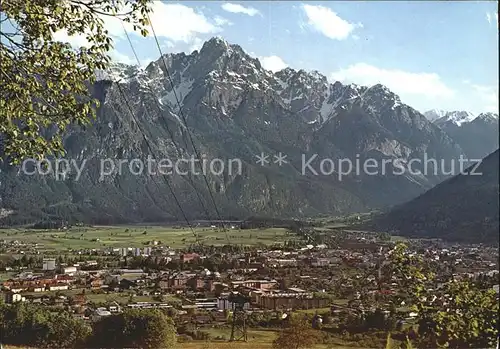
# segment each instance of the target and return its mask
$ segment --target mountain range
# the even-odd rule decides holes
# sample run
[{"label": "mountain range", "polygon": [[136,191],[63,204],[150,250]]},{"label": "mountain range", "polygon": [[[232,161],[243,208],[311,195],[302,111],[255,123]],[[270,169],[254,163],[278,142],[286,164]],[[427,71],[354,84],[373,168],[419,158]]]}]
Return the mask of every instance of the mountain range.
[{"label": "mountain range", "polygon": [[[18,169],[4,165],[0,174],[0,218],[5,225],[56,219],[103,224],[133,222],[193,219],[257,216],[296,217],[324,214],[338,215],[370,210],[400,204],[418,196],[450,176],[449,165],[446,174],[431,167],[425,174],[413,170],[425,170],[422,164],[413,165],[410,172],[410,159],[434,158],[450,164],[461,156],[466,158],[472,147],[469,142],[430,121],[418,111],[402,102],[396,94],[380,84],[368,87],[338,82],[330,83],[321,73],[287,68],[275,73],[264,69],[258,59],[251,57],[239,46],[217,37],[207,41],[199,51],[164,55],[144,68],[115,63],[105,72],[98,72],[98,81],[90,87],[92,93],[100,102],[96,120],[86,127],[71,125],[63,139],[68,158],[86,166],[80,177],[73,171],[63,179],[48,175],[27,175]],[[138,164],[102,177],[102,159],[124,159],[130,166],[131,159],[187,159],[198,155],[209,161],[219,159],[226,164],[233,158],[242,162],[241,172],[206,173],[206,177],[198,175],[134,175]],[[343,159],[350,159],[353,169],[339,179],[339,167],[318,173],[322,165],[336,164]],[[363,164],[369,158],[378,164],[377,174],[363,172]],[[315,171],[304,171],[304,160],[312,158]],[[272,161],[280,153],[286,155],[286,162],[280,166]],[[255,161],[260,154],[267,155],[270,162],[263,166]]]},{"label": "mountain range", "polygon": [[373,219],[368,225],[369,229],[388,231],[393,233],[407,236],[440,238],[449,240],[471,242],[494,243],[498,244],[499,238],[498,230],[499,226],[499,151],[497,150],[476,165],[469,167],[464,173],[449,179],[438,185],[417,198]]},{"label": "mountain range", "polygon": [[453,111],[447,112],[440,110],[433,110],[423,113],[428,119],[443,130],[454,140],[461,146],[469,159],[481,159],[499,148],[499,119],[498,114],[492,113],[482,113],[478,115],[465,111]]}]

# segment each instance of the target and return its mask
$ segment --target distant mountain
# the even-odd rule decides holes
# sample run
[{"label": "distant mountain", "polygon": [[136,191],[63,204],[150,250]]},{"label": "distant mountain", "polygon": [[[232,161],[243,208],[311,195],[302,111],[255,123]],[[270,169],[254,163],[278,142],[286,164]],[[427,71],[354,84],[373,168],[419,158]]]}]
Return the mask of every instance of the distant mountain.
[{"label": "distant mountain", "polygon": [[442,127],[446,125],[450,125],[461,126],[462,124],[470,122],[475,119],[475,114],[465,111],[452,111],[450,112],[446,112],[443,116],[435,120],[432,122],[438,126]]},{"label": "distant mountain", "polygon": [[[338,215],[394,205],[415,197],[448,177],[444,174],[420,174],[407,171],[402,175],[392,174],[396,167],[390,160],[399,159],[406,170],[410,159],[426,156],[449,162],[465,153],[443,130],[428,121],[421,113],[400,101],[399,97],[382,85],[367,87],[337,82],[331,83],[322,74],[287,68],[276,73],[264,69],[258,59],[251,57],[239,45],[231,45],[221,38],[212,38],[198,51],[166,55],[144,68],[115,63],[108,71],[98,73],[98,81],[92,88],[92,93],[101,102],[96,121],[89,127],[71,126],[63,140],[68,157],[80,163],[86,159],[85,171],[77,182],[74,173],[60,181],[51,176],[22,176],[14,167],[1,170],[0,204],[5,224],[45,219],[64,219],[98,223],[153,221],[181,219],[182,215],[166,182],[158,175],[132,175],[139,167],[126,162],[121,171],[100,178],[101,159],[146,160],[148,156],[158,159],[190,159],[195,153],[184,123],[184,116],[198,152],[209,162],[217,157],[227,165],[230,159],[239,159],[242,164],[242,173],[207,173],[207,181],[222,216],[260,215],[288,217],[307,216],[323,213]],[[166,177],[188,218],[206,218],[206,210],[213,220],[217,217],[205,180],[199,175],[170,175]],[[339,180],[337,161],[347,157],[353,165],[350,173]],[[367,158],[378,160],[378,173],[364,171],[363,164]],[[265,167],[256,163],[256,155],[267,154],[271,162]],[[303,162],[315,156],[312,166],[317,172],[303,171]],[[280,152],[286,155],[286,164],[279,166],[272,161]],[[122,90],[137,119],[133,119],[118,87]],[[172,78],[173,88],[167,76]]]},{"label": "distant mountain", "polygon": [[417,198],[399,206],[387,213],[373,219],[368,225],[370,229],[389,231],[395,234],[407,236],[431,238],[439,238],[456,241],[499,243],[499,151],[497,150],[485,158],[478,166],[474,165],[468,168],[465,172],[445,181]]},{"label": "distant mountain", "polygon": [[462,111],[445,112],[432,110],[425,113],[426,117],[443,130],[456,142],[461,146],[468,158],[472,160],[477,159],[481,159],[499,148],[499,119],[498,114],[492,113],[483,113],[476,116],[470,112]]},{"label": "distant mountain", "polygon": [[424,116],[430,121],[433,122],[438,119],[442,118],[446,113],[446,111],[438,109],[434,109],[432,110],[431,110],[424,112]]},{"label": "distant mountain", "polygon": [[458,143],[459,143],[469,159],[480,159],[484,157],[488,154],[499,148],[499,121],[498,114],[488,113],[482,113],[470,122],[463,123],[461,126],[456,127],[452,126],[442,127],[443,130]]}]

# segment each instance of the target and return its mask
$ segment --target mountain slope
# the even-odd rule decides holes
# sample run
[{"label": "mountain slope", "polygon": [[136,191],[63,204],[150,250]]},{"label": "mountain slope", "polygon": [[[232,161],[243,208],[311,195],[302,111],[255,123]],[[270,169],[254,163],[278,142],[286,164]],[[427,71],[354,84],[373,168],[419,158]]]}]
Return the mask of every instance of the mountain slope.
[{"label": "mountain slope", "polygon": [[498,114],[490,113],[481,113],[476,117],[471,113],[463,111],[448,112],[432,110],[424,113],[427,118],[444,131],[456,142],[460,145],[469,159],[481,159],[499,148],[499,121]]},{"label": "mountain slope", "polygon": [[[275,216],[302,216],[322,213],[342,214],[397,204],[413,198],[446,178],[444,174],[415,175],[407,172],[402,175],[392,175],[394,165],[388,165],[384,174],[364,174],[355,161],[372,158],[378,161],[400,159],[405,167],[412,158],[422,158],[424,154],[448,163],[463,154],[462,149],[440,129],[382,85],[367,87],[330,83],[319,73],[288,68],[276,73],[264,70],[257,59],[250,57],[237,45],[230,45],[220,38],[213,38],[205,43],[199,52],[166,55],[144,69],[116,63],[108,72],[99,72],[99,80],[91,89],[101,103],[96,121],[86,129],[72,126],[63,140],[69,157],[79,164],[86,160],[85,170],[77,181],[73,172],[63,180],[48,176],[17,175],[18,169],[6,168],[1,172],[0,208],[13,213],[3,219],[5,223],[27,222],[49,218],[105,223],[144,221],[180,220],[182,215],[164,178],[159,175],[134,175],[138,165],[130,166],[132,159],[138,159],[145,163],[148,157],[171,160],[188,159],[195,155],[183,121],[184,116],[198,151],[206,160],[221,159],[225,165],[236,159],[242,162],[241,172],[206,173],[206,177],[222,217],[265,214]],[[189,218],[198,218],[217,217],[203,176],[174,174],[165,176]],[[338,169],[328,174],[303,173],[303,158],[315,157],[314,168],[318,170],[322,159],[334,161],[348,157],[354,165],[352,172],[339,179]],[[125,160],[124,170],[102,176],[101,166],[104,159]],[[269,154],[271,163],[264,167],[256,164],[256,154]],[[281,152],[288,157],[281,167],[273,163],[273,156]],[[128,110],[126,100],[137,118],[138,125]],[[172,86],[165,70],[163,58],[173,82]],[[121,95],[117,81],[125,94],[126,102]],[[202,202],[198,200],[195,189],[199,192]],[[144,141],[143,132],[150,145]]]},{"label": "mountain slope", "polygon": [[452,112],[447,112],[441,117],[433,121],[434,124],[441,127],[445,125],[450,125],[450,124],[458,126],[460,126],[465,123],[470,122],[475,119],[475,115],[469,112],[465,111],[450,111]]},{"label": "mountain slope", "polygon": [[446,113],[446,111],[438,109],[433,109],[423,113],[423,114],[429,121],[433,122],[438,119],[442,118]]},{"label": "mountain slope", "polygon": [[[374,219],[369,225],[371,229],[386,230],[402,235],[409,236],[439,238],[458,241],[498,243],[499,237],[498,231],[499,227],[499,151],[498,150],[485,158],[476,169],[474,165],[468,168],[465,172],[445,181],[417,198],[394,209],[389,212]],[[471,175],[474,173],[482,173],[482,175]]]},{"label": "mountain slope", "polygon": [[469,159],[481,159],[488,155],[499,147],[499,123],[498,114],[488,113],[484,113],[479,115],[471,121],[463,123],[459,125],[451,124],[442,125],[441,128],[462,147]]}]

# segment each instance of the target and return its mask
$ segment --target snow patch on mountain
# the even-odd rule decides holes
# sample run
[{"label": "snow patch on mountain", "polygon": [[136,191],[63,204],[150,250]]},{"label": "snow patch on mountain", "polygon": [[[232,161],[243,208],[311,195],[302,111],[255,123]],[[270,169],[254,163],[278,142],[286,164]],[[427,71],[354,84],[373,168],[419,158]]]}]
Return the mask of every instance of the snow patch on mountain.
[{"label": "snow patch on mountain", "polygon": [[434,109],[424,112],[423,115],[431,122],[433,122],[445,116],[446,112],[446,111],[439,109]]},{"label": "snow patch on mountain", "polygon": [[324,100],[319,111],[320,118],[320,122],[323,123],[328,120],[329,117],[333,111],[336,103],[332,103],[329,101],[330,95],[329,93],[326,98]]},{"label": "snow patch on mountain", "polygon": [[453,124],[459,127],[463,125],[465,123],[471,122],[476,116],[472,113],[465,111],[453,111],[445,113],[445,115],[440,118],[435,120],[434,123],[439,126],[444,124],[449,123]]},{"label": "snow patch on mountain", "polygon": [[[193,87],[194,79],[183,79],[178,85],[169,91],[159,99],[160,103],[169,105],[173,110],[178,111],[180,107],[182,107],[184,100],[188,94],[192,91]],[[177,104],[177,99],[181,105],[179,107]]]},{"label": "snow patch on mountain", "polygon": [[[266,94],[266,98],[274,98],[285,108],[297,115],[307,124],[317,121],[321,125],[336,115],[339,109],[349,109],[356,103],[366,106],[366,110],[376,114],[403,106],[398,96],[382,85],[375,85],[370,88],[353,84],[345,85],[338,81],[331,84],[326,77],[317,71],[295,70],[289,67],[274,73],[264,69],[258,60],[246,54],[240,46],[230,44],[219,36],[206,41],[201,49],[188,55],[182,53],[165,55],[155,62],[151,62],[143,72],[137,67],[120,64],[112,64],[108,72],[99,75],[107,79],[133,82],[139,90],[152,90],[161,104],[167,106],[176,114],[179,110],[179,102],[183,108],[185,98],[195,89],[206,88],[210,91],[204,101],[207,106],[229,117],[239,106],[246,92],[253,90]],[[166,73],[162,68],[164,63],[167,67],[176,88],[172,89]]]},{"label": "snow patch on mountain", "polygon": [[498,123],[499,121],[499,115],[495,113],[487,112],[489,113],[482,113],[477,116],[473,121],[476,122],[480,121],[488,123]]}]

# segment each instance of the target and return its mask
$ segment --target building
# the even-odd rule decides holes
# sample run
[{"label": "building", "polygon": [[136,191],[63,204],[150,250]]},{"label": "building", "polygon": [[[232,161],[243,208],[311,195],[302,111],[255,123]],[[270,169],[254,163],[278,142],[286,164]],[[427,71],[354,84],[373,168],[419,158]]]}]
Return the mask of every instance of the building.
[{"label": "building", "polygon": [[328,266],[330,263],[330,259],[326,258],[313,258],[311,261],[311,266],[316,267],[321,267]]},{"label": "building", "polygon": [[206,283],[204,279],[199,277],[193,277],[186,282],[186,285],[192,289],[194,291],[200,291],[205,289],[206,285]]},{"label": "building", "polygon": [[57,291],[68,290],[69,288],[70,287],[66,284],[54,284],[56,285],[51,285],[48,287],[49,291]]},{"label": "building", "polygon": [[216,299],[196,299],[194,304],[198,307],[196,308],[211,309],[217,309],[218,307],[218,300]]},{"label": "building", "polygon": [[298,261],[296,259],[290,258],[292,259],[273,259],[269,261],[269,266],[274,267],[287,267],[287,266],[291,267],[296,266],[298,265]]},{"label": "building", "polygon": [[5,295],[5,302],[8,303],[12,303],[21,302],[25,301],[25,296],[24,298],[21,294],[12,292],[7,292]]},{"label": "building", "polygon": [[112,315],[112,313],[105,308],[97,308],[91,316],[90,319],[93,321],[97,321],[104,317]]},{"label": "building", "polygon": [[44,271],[52,271],[56,269],[56,259],[51,258],[49,259],[43,259],[43,263],[42,268]]},{"label": "building", "polygon": [[329,299],[315,297],[309,293],[273,293],[275,294],[255,293],[255,302],[260,308],[272,310],[289,309],[313,309],[326,307],[329,303]]},{"label": "building", "polygon": [[278,284],[279,283],[275,280],[246,280],[242,281],[234,281],[230,282],[232,289],[237,289],[235,288],[242,287],[256,289],[267,290],[275,288]]},{"label": "building", "polygon": [[70,267],[66,267],[62,268],[62,270],[63,274],[72,275],[76,273],[77,272],[77,268],[73,266],[68,266]]},{"label": "building", "polygon": [[134,249],[134,256],[140,256],[141,254],[141,249],[137,247]]},{"label": "building", "polygon": [[196,275],[194,275],[179,273],[179,274],[172,276],[174,277],[169,278],[168,283],[170,289],[174,290],[178,290],[185,289],[190,278],[191,278]]},{"label": "building", "polygon": [[[230,301],[229,302],[228,296],[222,296],[217,299],[217,309],[220,310],[233,310],[234,306],[234,303]],[[245,303],[243,307],[246,310],[250,308],[250,304],[249,303]]]},{"label": "building", "polygon": [[90,285],[91,289],[100,289],[103,285],[104,283],[102,279],[100,278],[96,278],[90,281]]},{"label": "building", "polygon": [[185,253],[180,256],[181,262],[186,263],[187,263],[199,258],[200,256],[196,253]]}]

